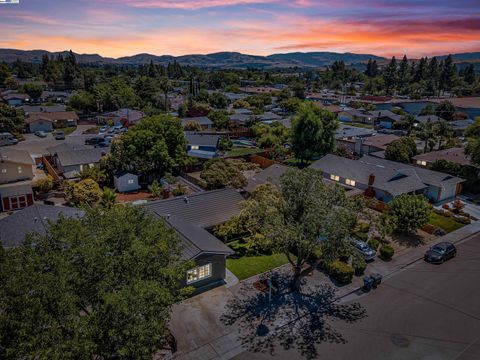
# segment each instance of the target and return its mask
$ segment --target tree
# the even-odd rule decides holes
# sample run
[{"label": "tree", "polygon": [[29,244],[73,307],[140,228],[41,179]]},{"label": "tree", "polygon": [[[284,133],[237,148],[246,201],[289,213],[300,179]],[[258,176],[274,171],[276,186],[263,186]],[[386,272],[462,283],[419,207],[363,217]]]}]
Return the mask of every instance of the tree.
[{"label": "tree", "polygon": [[440,89],[444,91],[449,91],[453,88],[455,80],[457,74],[457,70],[455,64],[453,63],[453,59],[451,55],[447,55],[449,56],[444,60],[440,76]]},{"label": "tree", "polygon": [[219,92],[214,92],[208,96],[208,102],[213,108],[220,109],[224,109],[227,107],[228,103],[228,98],[223,94]]},{"label": "tree", "polygon": [[38,180],[34,183],[34,186],[38,188],[41,192],[46,193],[47,193],[52,190],[53,186],[53,180],[52,176],[48,175],[47,176]]},{"label": "tree", "polygon": [[66,191],[68,200],[77,205],[88,205],[90,206],[96,204],[100,200],[101,194],[101,190],[97,182],[93,180],[88,178],[72,185],[68,185]]},{"label": "tree", "polygon": [[183,289],[179,287],[190,264],[180,260],[180,249],[178,235],[166,227],[163,222],[146,213],[142,208],[125,205],[109,208],[90,209],[83,218],[61,218],[55,223],[50,225],[47,235],[32,234],[27,237],[25,245],[4,252],[0,259],[0,301],[2,309],[0,313],[0,356],[5,359],[29,358],[104,359],[151,359],[153,355],[168,339],[171,306],[190,292],[190,288]]},{"label": "tree", "polygon": [[435,109],[433,105],[433,104],[430,103],[423,107],[419,115],[423,116],[428,115],[435,115]]},{"label": "tree", "polygon": [[147,186],[149,191],[152,195],[152,197],[157,198],[161,198],[163,194],[163,187],[159,184],[157,180],[154,180],[151,185]]},{"label": "tree", "polygon": [[395,89],[397,85],[397,63],[395,57],[392,57],[391,61],[390,62],[386,67],[383,72],[383,77],[385,82],[386,90],[387,93],[390,93],[391,90],[395,90]]},{"label": "tree", "polygon": [[464,72],[463,77],[464,75],[464,80],[467,84],[471,85],[475,83],[476,79],[475,71],[475,67],[474,64],[470,64],[465,68]]},{"label": "tree", "polygon": [[398,81],[398,85],[401,91],[405,91],[404,90],[409,82],[409,75],[408,68],[409,70],[408,60],[406,55],[405,55],[400,63],[398,71],[398,77],[397,75]]},{"label": "tree", "polygon": [[438,142],[438,149],[440,150],[442,146],[443,141],[447,140],[450,138],[452,138],[454,133],[452,128],[450,124],[446,121],[445,120],[441,120],[434,124],[434,129]]},{"label": "tree", "polygon": [[385,158],[393,161],[405,163],[410,163],[412,159],[417,153],[416,143],[413,138],[409,137],[403,137],[396,140],[387,145],[385,153]]},{"label": "tree", "polygon": [[431,122],[426,122],[424,123],[420,123],[417,128],[415,134],[416,132],[416,136],[421,140],[424,141],[424,151],[422,152],[426,153],[427,152],[429,140],[434,140],[435,136],[435,132],[434,130],[433,123]]},{"label": "tree", "polygon": [[110,208],[114,206],[117,200],[117,195],[115,192],[115,190],[107,187],[103,187],[103,192],[101,196],[101,205],[107,208]]},{"label": "tree", "polygon": [[251,163],[247,163],[243,160],[225,159],[212,159],[205,163],[204,167],[200,175],[201,179],[205,181],[207,189],[211,190],[229,187],[237,188],[238,189],[244,187],[248,182],[242,172],[246,170],[250,170],[255,168],[255,165]]},{"label": "tree", "polygon": [[87,167],[80,171],[79,174],[80,179],[84,180],[87,179],[91,179],[100,184],[104,183],[106,180],[106,176],[105,171],[99,168],[94,166],[95,167]]},{"label": "tree", "polygon": [[307,160],[311,160],[314,156],[322,156],[334,149],[335,143],[335,132],[338,127],[338,123],[337,116],[333,113],[327,110],[320,108],[312,102],[306,102],[301,105],[296,115],[292,121],[292,148],[297,157],[303,162]]},{"label": "tree", "polygon": [[28,83],[24,85],[23,84],[22,91],[29,95],[30,98],[33,99],[37,99],[41,97],[43,90],[41,86],[37,84],[32,83]]},{"label": "tree", "polygon": [[465,136],[468,138],[472,137],[473,138],[480,138],[480,116],[475,118],[475,122],[467,128],[465,132]]},{"label": "tree", "polygon": [[22,130],[24,122],[24,117],[21,111],[0,102],[0,132],[5,132],[18,133]]},{"label": "tree", "polygon": [[81,90],[81,91],[76,92],[69,98],[68,105],[74,109],[81,112],[88,113],[96,110],[96,105],[94,97],[90,92],[85,91]]},{"label": "tree", "polygon": [[295,113],[299,108],[302,103],[302,102],[299,98],[295,97],[289,97],[289,98],[281,100],[279,103],[279,107],[284,111],[288,113]]},{"label": "tree", "polygon": [[208,118],[213,122],[215,127],[218,129],[224,129],[228,128],[228,127],[230,120],[226,111],[224,110],[213,110],[208,114]]},{"label": "tree", "polygon": [[179,120],[169,115],[159,115],[145,118],[112,143],[109,160],[113,169],[121,171],[131,171],[148,176],[149,175],[157,175],[161,176],[170,171],[173,165],[178,164],[183,164],[186,160],[186,152],[187,144],[183,129]]},{"label": "tree", "polygon": [[480,139],[470,139],[466,148],[466,153],[470,156],[471,160],[471,163],[476,166],[480,166]]},{"label": "tree", "polygon": [[245,203],[239,217],[246,223],[245,228],[251,232],[261,234],[264,238],[265,246],[270,246],[273,252],[284,254],[294,268],[292,288],[299,291],[301,277],[303,276],[303,267],[311,257],[321,238],[325,239],[322,243],[323,256],[325,261],[332,261],[350,250],[350,231],[356,222],[357,216],[361,209],[361,204],[346,196],[344,189],[337,186],[325,185],[321,172],[311,169],[290,169],[281,177],[279,189],[270,184],[259,186]]},{"label": "tree", "polygon": [[4,87],[6,85],[7,81],[7,79],[11,78],[11,74],[10,70],[6,64],[0,63],[0,87]]},{"label": "tree", "polygon": [[396,230],[403,233],[411,233],[428,223],[430,219],[430,208],[424,196],[420,195],[402,194],[394,199],[389,204],[388,214],[395,219]]},{"label": "tree", "polygon": [[202,129],[201,125],[198,122],[194,121],[189,121],[185,124],[184,129],[187,131],[201,131]]},{"label": "tree", "polygon": [[435,108],[435,115],[443,119],[448,120],[452,120],[453,115],[456,111],[456,107],[449,101],[441,101]]}]

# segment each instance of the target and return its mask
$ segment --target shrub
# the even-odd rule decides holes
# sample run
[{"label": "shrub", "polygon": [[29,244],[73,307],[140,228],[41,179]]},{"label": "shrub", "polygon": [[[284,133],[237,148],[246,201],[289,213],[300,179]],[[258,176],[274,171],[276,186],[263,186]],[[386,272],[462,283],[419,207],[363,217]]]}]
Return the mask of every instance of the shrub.
[{"label": "shrub", "polygon": [[311,255],[314,260],[319,260],[321,259],[323,254],[322,247],[320,246],[316,246],[312,252],[312,255]]},{"label": "shrub", "polygon": [[377,251],[378,247],[379,247],[380,243],[377,239],[373,238],[369,240],[367,244],[374,250]]},{"label": "shrub", "polygon": [[380,248],[380,255],[382,259],[387,261],[392,259],[390,258],[392,258],[394,254],[394,250],[392,246],[385,244]]},{"label": "shrub", "polygon": [[351,282],[354,274],[354,268],[345,263],[338,260],[336,260],[329,264],[329,272],[332,277],[333,278],[339,282],[343,284],[347,284]]},{"label": "shrub", "polygon": [[431,224],[427,224],[422,227],[422,230],[429,234],[434,234],[437,229],[437,227]]},{"label": "shrub", "polygon": [[453,208],[452,211],[457,214],[463,209],[465,205],[459,200],[458,199],[453,202],[452,207]]},{"label": "shrub", "polygon": [[395,198],[389,205],[389,215],[396,217],[396,230],[405,233],[411,233],[429,222],[430,218],[430,209],[428,203],[423,195],[414,195],[404,194]]},{"label": "shrub", "polygon": [[183,185],[179,184],[172,190],[173,195],[176,196],[181,196],[187,194],[187,191]]},{"label": "shrub", "polygon": [[368,223],[362,222],[358,222],[356,225],[354,230],[355,232],[368,233],[370,228],[370,224]]},{"label": "shrub", "polygon": [[461,216],[455,219],[455,220],[460,223],[465,224],[470,224],[471,222],[471,220],[467,217]]},{"label": "shrub", "polygon": [[49,174],[47,177],[36,181],[35,186],[38,187],[41,192],[46,193],[53,189],[53,179]]},{"label": "shrub", "polygon": [[364,272],[367,266],[367,264],[363,257],[357,256],[353,258],[352,262],[352,266],[354,270],[356,275],[362,275]]},{"label": "shrub", "polygon": [[443,203],[442,208],[446,210],[450,210],[450,208],[448,204],[444,204]]}]

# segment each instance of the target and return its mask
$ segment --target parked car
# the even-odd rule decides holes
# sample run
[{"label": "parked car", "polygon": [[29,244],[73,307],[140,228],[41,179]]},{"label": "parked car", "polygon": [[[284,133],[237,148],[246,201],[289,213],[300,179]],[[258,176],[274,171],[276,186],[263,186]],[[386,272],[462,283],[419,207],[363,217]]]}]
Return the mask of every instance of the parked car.
[{"label": "parked car", "polygon": [[95,143],[95,148],[100,148],[109,147],[110,145],[110,141],[106,139],[102,139],[102,141],[101,141],[96,144]]},{"label": "parked car", "polygon": [[47,133],[46,133],[43,131],[36,131],[34,134],[39,137],[42,138],[43,138],[47,137]]},{"label": "parked car", "polygon": [[107,133],[110,134],[114,134],[115,132],[115,127],[112,127],[108,129]]},{"label": "parked car", "polygon": [[104,140],[106,140],[110,141],[114,139],[114,135],[105,135],[104,138]]},{"label": "parked car", "polygon": [[2,132],[4,133],[0,133],[0,146],[14,145],[18,143],[18,139],[15,138],[12,134],[7,132]]},{"label": "parked car", "polygon": [[101,128],[100,126],[99,133],[103,133],[107,132],[108,128],[108,126],[102,126]]},{"label": "parked car", "polygon": [[63,131],[59,131],[55,133],[55,139],[58,140],[65,140],[65,133]]},{"label": "parked car", "polygon": [[365,261],[370,261],[374,259],[376,255],[376,253],[368,244],[363,241],[359,240],[354,240],[354,245],[357,251],[364,257]]},{"label": "parked car", "polygon": [[90,138],[87,138],[85,141],[85,145],[95,145],[104,140],[103,138],[99,137],[94,137]]},{"label": "parked car", "polygon": [[456,247],[452,244],[448,242],[442,242],[431,247],[425,254],[424,259],[426,262],[439,264],[444,262],[449,259],[455,257],[457,252]]}]

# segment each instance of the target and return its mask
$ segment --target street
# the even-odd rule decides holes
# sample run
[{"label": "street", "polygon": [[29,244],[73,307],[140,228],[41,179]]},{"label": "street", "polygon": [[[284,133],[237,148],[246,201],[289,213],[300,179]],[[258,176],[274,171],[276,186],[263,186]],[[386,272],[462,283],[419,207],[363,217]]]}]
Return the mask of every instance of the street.
[{"label": "street", "polygon": [[[375,290],[367,294],[361,293],[347,297],[347,302],[358,302],[366,309],[367,317],[361,321],[350,324],[339,321],[333,321],[329,324],[344,336],[346,344],[321,343],[318,347],[319,359],[436,359],[467,360],[480,359],[480,234],[465,242],[459,244],[457,257],[441,265],[431,265],[420,260],[386,280]],[[277,346],[274,359],[302,359],[296,349],[286,350]],[[270,359],[272,355],[245,352],[234,358],[239,360],[248,359]]]}]

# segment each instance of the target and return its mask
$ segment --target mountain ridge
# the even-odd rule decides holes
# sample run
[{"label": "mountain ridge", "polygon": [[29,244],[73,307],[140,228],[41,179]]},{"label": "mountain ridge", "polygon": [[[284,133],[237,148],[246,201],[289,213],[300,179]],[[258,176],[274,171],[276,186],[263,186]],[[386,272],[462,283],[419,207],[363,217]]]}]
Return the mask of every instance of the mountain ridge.
[{"label": "mountain ridge", "polygon": [[[129,65],[139,65],[146,64],[152,61],[157,64],[165,64],[175,61],[183,65],[206,67],[244,68],[251,67],[261,68],[278,67],[303,67],[308,68],[329,66],[335,61],[343,61],[348,65],[365,63],[370,59],[385,62],[387,58],[371,54],[361,54],[348,52],[344,53],[326,52],[302,52],[280,53],[265,56],[244,54],[239,52],[219,52],[208,54],[196,54],[175,56],[171,55],[155,55],[147,53],[143,53],[116,58],[104,57],[98,54],[81,54],[75,53],[78,62],[85,64],[106,64]],[[46,55],[50,57],[60,55],[65,56],[69,51],[50,52],[43,50],[0,49],[0,62],[10,63],[19,60],[36,63],[41,61],[42,56]],[[480,62],[480,52],[469,52],[465,53],[451,54],[456,62]],[[441,59],[448,55],[434,56]]]}]

